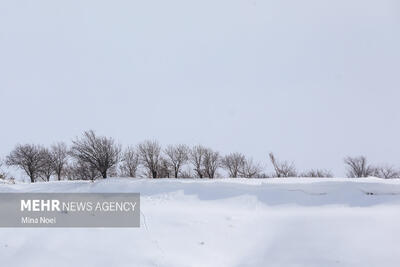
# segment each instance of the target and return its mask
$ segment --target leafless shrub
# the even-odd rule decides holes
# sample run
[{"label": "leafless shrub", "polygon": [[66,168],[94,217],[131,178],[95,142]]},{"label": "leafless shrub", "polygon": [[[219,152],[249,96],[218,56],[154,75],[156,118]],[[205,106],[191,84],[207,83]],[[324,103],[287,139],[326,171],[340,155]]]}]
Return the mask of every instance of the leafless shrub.
[{"label": "leafless shrub", "polygon": [[374,170],[373,176],[379,177],[380,178],[389,179],[396,178],[400,178],[400,171],[391,166],[378,166],[380,167],[375,167]]},{"label": "leafless shrub", "polygon": [[240,177],[247,178],[254,178],[259,177],[261,172],[261,168],[259,164],[255,163],[254,163],[252,159],[246,159],[243,164],[241,168],[239,170]]},{"label": "leafless shrub", "polygon": [[139,166],[140,160],[139,154],[136,148],[134,147],[129,146],[125,151],[122,158],[122,163],[120,167],[121,175],[121,176],[126,177],[136,177],[137,175],[137,171]]},{"label": "leafless shrub", "polygon": [[203,167],[205,165],[203,164],[204,160],[205,154],[207,150],[206,148],[200,145],[193,147],[190,151],[189,155],[189,159],[193,166],[194,167],[194,171],[196,175],[198,178],[202,178],[205,177],[205,171]]},{"label": "leafless shrub", "polygon": [[166,148],[164,152],[165,153],[167,162],[169,166],[171,166],[173,170],[173,174],[176,179],[179,175],[182,167],[189,159],[189,152],[190,150],[188,146],[181,144],[178,145],[174,145],[176,146],[171,145]]},{"label": "leafless shrub", "polygon": [[21,168],[29,177],[32,183],[36,181],[39,176],[40,172],[43,167],[44,162],[43,159],[43,147],[32,144],[27,144],[23,145],[17,145],[14,149],[6,158],[6,164],[9,166],[15,166]]},{"label": "leafless shrub", "polygon": [[300,177],[323,178],[329,178],[333,177],[333,175],[330,171],[321,169],[311,169],[311,170],[304,172],[300,174]]},{"label": "leafless shrub", "polygon": [[51,146],[50,154],[51,153],[53,169],[58,181],[60,181],[63,176],[65,175],[65,168],[68,162],[68,149],[66,144],[62,142],[57,143]]},{"label": "leafless shrub", "polygon": [[69,180],[89,180],[93,181],[97,179],[102,177],[102,174],[92,165],[84,161],[80,161],[78,160],[69,165],[65,166],[65,173]]},{"label": "leafless shrub", "polygon": [[355,178],[368,177],[373,175],[375,171],[373,166],[367,164],[367,159],[363,156],[360,156],[356,157],[346,157],[344,160],[345,165],[346,163],[347,169],[347,177],[351,178]]},{"label": "leafless shrub", "polygon": [[96,136],[95,132],[91,130],[86,132],[85,131],[81,138],[77,138],[73,141],[73,145],[70,153],[72,157],[82,165],[89,166],[93,169],[98,170],[101,174],[103,178],[107,178],[108,174],[107,172],[118,164],[120,157],[121,147],[114,140],[114,139],[101,136]]},{"label": "leafless shrub", "polygon": [[220,156],[218,152],[213,150],[209,148],[208,147],[205,151],[204,155],[203,166],[204,173],[206,177],[211,178],[215,178],[217,170],[220,165]]},{"label": "leafless shrub", "polygon": [[297,172],[295,167],[293,163],[288,163],[287,161],[279,162],[275,157],[273,153],[270,153],[269,156],[272,164],[274,168],[275,172],[274,176],[277,177],[295,177],[297,176]]},{"label": "leafless shrub", "polygon": [[254,177],[255,178],[260,178],[264,179],[267,178],[271,178],[271,176],[263,172],[260,173],[260,174]]},{"label": "leafless shrub", "polygon": [[43,148],[40,152],[41,156],[42,164],[39,170],[39,176],[42,180],[47,182],[50,181],[51,176],[54,174],[54,167],[53,163],[54,163],[52,155],[48,149],[47,148]]},{"label": "leafless shrub", "polygon": [[246,159],[244,155],[240,153],[231,153],[231,154],[224,156],[221,160],[221,165],[228,173],[229,177],[234,178],[235,178],[239,177],[240,169],[241,171],[244,167],[246,160]]},{"label": "leafless shrub", "polygon": [[140,160],[143,165],[147,170],[149,177],[155,178],[159,178],[158,172],[160,168],[160,161],[161,157],[160,153],[161,151],[161,147],[157,141],[152,141],[148,140],[143,142],[138,145],[138,151],[140,158]]}]

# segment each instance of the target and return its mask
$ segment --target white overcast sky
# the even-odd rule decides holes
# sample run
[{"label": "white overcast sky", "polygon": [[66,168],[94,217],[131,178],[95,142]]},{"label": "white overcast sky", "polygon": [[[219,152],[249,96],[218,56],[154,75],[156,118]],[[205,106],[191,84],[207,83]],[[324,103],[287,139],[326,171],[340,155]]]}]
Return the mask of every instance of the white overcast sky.
[{"label": "white overcast sky", "polygon": [[0,5],[0,156],[4,156],[18,143],[32,142],[47,145],[60,140],[67,141],[88,129],[94,129],[98,134],[112,136],[125,145],[137,143],[146,139],[158,139],[163,146],[170,143],[203,144],[218,149],[223,153],[240,151],[263,163],[271,170],[267,157],[268,152],[274,151],[280,159],[294,160],[299,169],[324,168],[333,170],[336,175],[344,175],[343,156],[365,154],[371,162],[400,165],[400,0],[295,0],[257,1],[253,0],[143,1],[41,1],[1,0]]}]

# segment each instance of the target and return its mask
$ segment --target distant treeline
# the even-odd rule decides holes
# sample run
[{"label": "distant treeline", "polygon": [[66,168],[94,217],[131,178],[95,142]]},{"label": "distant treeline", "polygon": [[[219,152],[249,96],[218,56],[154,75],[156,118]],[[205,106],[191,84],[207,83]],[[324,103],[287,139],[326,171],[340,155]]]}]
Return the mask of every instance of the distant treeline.
[{"label": "distant treeline", "polygon": [[[222,177],[221,170],[223,170],[224,176],[234,178],[240,177],[247,178],[302,177],[333,177],[333,173],[328,170],[314,169],[302,172],[298,171],[293,163],[286,161],[279,161],[273,153],[269,153],[269,159],[274,169],[274,173],[265,173],[260,164],[240,153],[231,153],[227,155],[222,155],[213,149],[199,145],[191,147],[183,144],[170,145],[163,149],[157,141],[145,141],[135,146],[129,146],[124,149],[113,138],[96,135],[94,131],[90,130],[83,133],[81,137],[74,138],[70,147],[62,142],[55,144],[48,148],[34,144],[18,144],[3,161],[0,161],[0,179],[14,179],[1,169],[3,164],[17,167],[24,171],[32,183],[37,181],[64,180],[92,180],[114,176],[127,177],[174,178],[213,178]],[[347,168],[347,177],[366,177],[373,176],[383,178],[400,178],[400,171],[390,166],[370,166],[364,156],[346,157],[344,161]]]}]

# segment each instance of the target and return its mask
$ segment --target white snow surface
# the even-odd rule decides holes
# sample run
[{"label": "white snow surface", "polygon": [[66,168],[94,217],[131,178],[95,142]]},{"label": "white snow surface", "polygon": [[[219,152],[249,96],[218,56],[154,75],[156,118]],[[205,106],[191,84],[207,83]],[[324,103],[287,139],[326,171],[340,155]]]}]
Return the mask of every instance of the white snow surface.
[{"label": "white snow surface", "polygon": [[27,184],[0,184],[0,192],[139,192],[141,196],[141,228],[0,228],[0,266],[15,267],[35,266],[40,267],[83,266],[87,267],[136,266],[205,266],[209,267],[240,266],[316,266],[320,267],[333,266],[400,266],[400,181],[371,178],[359,179],[324,179],[302,178],[268,179],[223,179],[209,180],[187,179],[148,179],[113,178],[94,182],[74,181]]}]

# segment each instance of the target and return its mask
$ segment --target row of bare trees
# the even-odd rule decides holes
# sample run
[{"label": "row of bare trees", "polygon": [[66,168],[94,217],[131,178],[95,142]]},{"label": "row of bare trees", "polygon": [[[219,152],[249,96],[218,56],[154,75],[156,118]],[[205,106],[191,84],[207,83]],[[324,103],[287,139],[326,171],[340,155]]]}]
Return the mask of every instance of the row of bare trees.
[{"label": "row of bare trees", "polygon": [[[218,152],[206,147],[199,145],[191,147],[182,144],[176,145],[170,145],[163,149],[157,141],[145,141],[135,146],[129,146],[124,150],[113,138],[96,135],[94,131],[83,132],[83,135],[72,140],[72,144],[69,148],[65,143],[58,143],[48,148],[33,144],[17,145],[14,149],[6,158],[5,163],[9,166],[16,166],[23,170],[33,183],[39,180],[48,181],[53,177],[57,180],[67,179],[78,180],[94,180],[98,178],[106,178],[110,176],[137,177],[141,176],[155,178],[173,177],[177,178],[182,177],[213,178],[221,176],[220,169],[224,170],[228,176],[233,178],[242,177],[250,178],[289,177],[333,177],[332,173],[326,170],[314,169],[304,172],[298,172],[294,164],[286,161],[279,161],[272,152],[268,155],[275,172],[268,175],[262,172],[262,168],[260,164],[240,153],[233,153],[223,156]],[[368,165],[365,157],[347,157],[344,161],[347,167],[347,177],[363,177],[374,176],[384,178],[400,178],[400,172],[392,167],[379,167]],[[0,179],[7,175],[1,171],[1,161],[0,163]]]},{"label": "row of bare trees", "polygon": [[272,165],[274,169],[274,174],[273,172],[272,177],[282,178],[293,177],[302,177],[329,178],[333,177],[333,175],[330,171],[322,169],[313,169],[303,172],[298,172],[293,162],[283,161],[279,161],[272,152],[271,154],[270,152],[269,157]]},{"label": "row of bare trees", "polygon": [[372,176],[382,178],[388,179],[393,178],[400,178],[400,171],[392,166],[385,165],[381,166],[377,166],[373,165],[367,163],[367,159],[363,156],[357,157],[345,157],[344,161],[347,167],[347,177],[357,178],[368,177]]},{"label": "row of bare trees", "polygon": [[[355,157],[346,157],[344,161],[346,168],[346,173],[347,177],[352,178],[375,177],[388,179],[393,178],[400,178],[400,171],[392,166],[385,165],[381,166],[377,166],[373,165],[367,163],[366,157],[362,156]],[[298,173],[293,163],[290,163],[286,161],[281,162],[276,159],[273,153],[269,154],[270,159],[275,171],[274,177],[322,177],[320,178],[327,177],[325,178],[333,177],[333,175],[330,171],[321,169],[312,169],[308,171],[304,172]]]},{"label": "row of bare trees", "polygon": [[11,153],[6,158],[5,163],[9,166],[16,166],[23,170],[30,179],[31,183],[39,180],[48,181],[53,177],[59,181],[65,178],[72,179],[88,179],[93,180],[100,177],[107,178],[109,171],[119,163],[120,159],[121,147],[111,138],[98,136],[92,131],[86,131],[83,136],[72,141],[72,145],[69,149],[65,143],[58,143],[48,148],[39,145],[31,144],[17,145]]},{"label": "row of bare trees", "polygon": [[42,146],[31,144],[21,145],[17,145],[13,151],[7,156],[5,163],[10,166],[16,166],[22,169],[30,179],[32,183],[40,179],[44,181],[49,181],[54,174],[58,180],[61,180],[67,161],[67,146],[63,143],[59,143],[54,145],[49,149],[45,148]]}]

